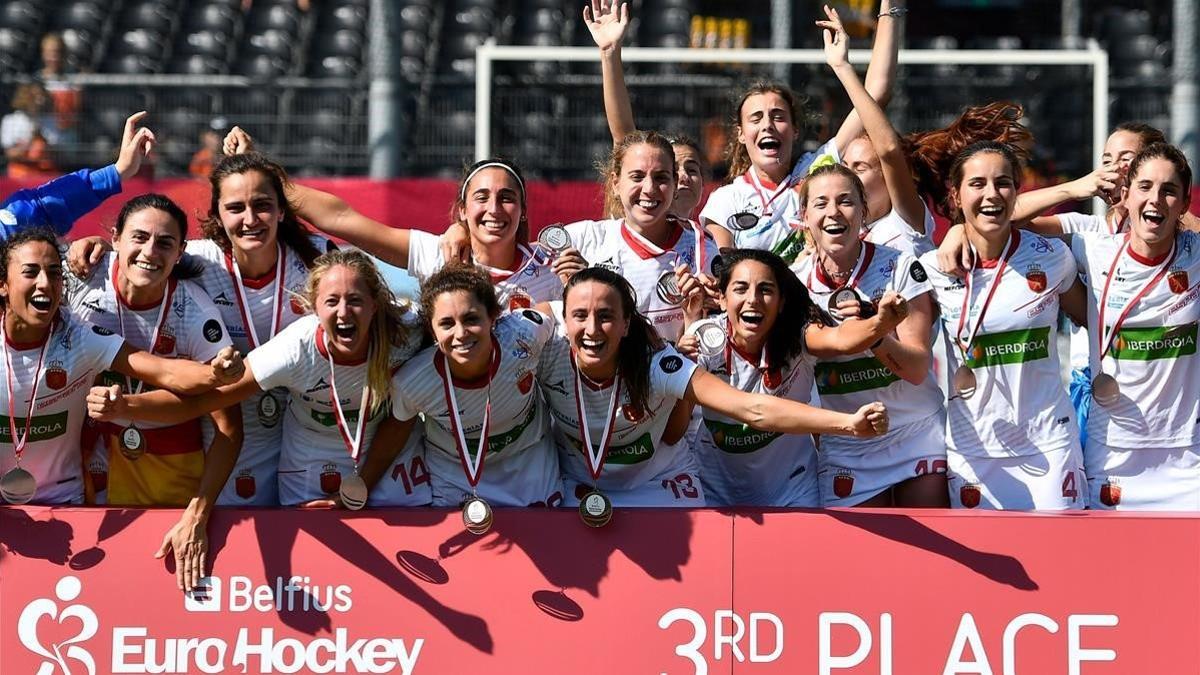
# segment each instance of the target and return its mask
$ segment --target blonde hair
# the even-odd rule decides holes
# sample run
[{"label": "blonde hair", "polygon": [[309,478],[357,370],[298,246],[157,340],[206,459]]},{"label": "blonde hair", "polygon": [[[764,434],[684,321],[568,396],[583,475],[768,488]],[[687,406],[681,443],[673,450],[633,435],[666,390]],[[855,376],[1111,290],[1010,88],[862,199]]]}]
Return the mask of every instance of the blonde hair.
[{"label": "blonde hair", "polygon": [[[676,171],[674,149],[668,138],[654,131],[636,130],[628,134],[615,145],[607,158],[596,165],[604,191],[604,209],[606,217],[615,219],[624,217],[624,207],[619,196],[616,192],[616,185],[621,172],[624,158],[629,150],[638,145],[649,145],[664,153],[671,163],[671,175],[675,176]],[[674,177],[672,183],[672,193],[674,190]]]},{"label": "blonde hair", "polygon": [[412,331],[417,329],[403,322],[403,315],[409,311],[408,303],[397,300],[368,256],[357,250],[334,250],[319,256],[314,262],[307,279],[302,300],[310,310],[315,306],[317,293],[321,280],[326,273],[335,267],[345,267],[356,272],[362,280],[376,306],[376,313],[371,322],[369,330],[368,383],[372,404],[369,414],[373,415],[389,400],[391,379],[390,352],[392,346],[401,346],[410,341]]}]

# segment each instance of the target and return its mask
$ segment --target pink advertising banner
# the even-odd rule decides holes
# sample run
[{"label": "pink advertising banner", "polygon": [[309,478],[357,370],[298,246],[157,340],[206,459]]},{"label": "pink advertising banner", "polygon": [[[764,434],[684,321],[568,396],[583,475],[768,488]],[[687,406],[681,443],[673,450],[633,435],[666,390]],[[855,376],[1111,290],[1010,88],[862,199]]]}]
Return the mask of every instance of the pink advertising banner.
[{"label": "pink advertising banner", "polygon": [[480,537],[464,532],[458,511],[396,510],[358,512],[275,510],[218,512],[210,526],[212,570],[204,592],[185,595],[176,589],[172,564],[151,557],[178,511],[66,508],[0,507],[0,659],[4,673],[469,673],[643,673],[673,675],[728,673],[906,674],[913,673],[1163,674],[1200,672],[1200,518],[1093,513],[1065,516],[946,512],[839,510],[812,512],[618,510],[610,526],[596,531],[583,525],[574,511],[498,510],[492,531]]}]

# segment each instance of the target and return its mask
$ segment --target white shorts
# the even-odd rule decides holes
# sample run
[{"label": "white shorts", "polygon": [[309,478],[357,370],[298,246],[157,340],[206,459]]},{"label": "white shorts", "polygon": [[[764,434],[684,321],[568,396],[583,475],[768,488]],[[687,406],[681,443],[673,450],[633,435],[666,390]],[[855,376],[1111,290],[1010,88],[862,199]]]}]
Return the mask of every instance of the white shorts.
[{"label": "white shorts", "polygon": [[892,431],[887,438],[887,444],[870,449],[861,454],[839,454],[832,456],[826,452],[818,453],[818,482],[822,506],[832,507],[857,505],[906,480],[930,473],[946,473],[945,439],[945,413],[939,413]]},{"label": "white shorts", "polygon": [[1039,454],[1013,457],[993,457],[965,456],[954,450],[948,451],[950,503],[953,508],[980,508],[994,510],[1070,510],[1087,508],[1086,478],[1083,468],[1082,454],[1076,443],[1066,447],[1046,450]]},{"label": "white shorts", "polygon": [[[613,507],[683,507],[690,508],[706,506],[705,496],[698,471],[692,469],[668,472],[642,485],[618,490],[608,489],[600,490],[611,500]],[[569,477],[564,477],[565,491],[564,506],[577,507],[583,496],[592,491],[592,483],[584,483]]]},{"label": "white shorts", "polygon": [[1197,448],[1146,449],[1124,449],[1104,445],[1095,440],[1091,440],[1084,454],[1089,484],[1090,506],[1095,509],[1200,511],[1200,453]]}]

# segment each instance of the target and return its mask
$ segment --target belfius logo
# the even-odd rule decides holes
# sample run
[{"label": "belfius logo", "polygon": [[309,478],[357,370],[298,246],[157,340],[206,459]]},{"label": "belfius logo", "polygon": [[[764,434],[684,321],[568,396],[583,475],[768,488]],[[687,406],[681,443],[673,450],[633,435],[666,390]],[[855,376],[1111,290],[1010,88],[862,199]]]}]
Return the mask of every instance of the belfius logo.
[{"label": "belfius logo", "polygon": [[[425,640],[378,637],[356,637],[345,627],[334,628],[328,637],[277,637],[274,627],[232,629],[245,621],[227,621],[231,635],[205,635],[190,616],[180,616],[188,637],[169,636],[160,622],[153,630],[145,625],[115,625],[108,629],[111,663],[97,665],[96,657],[103,653],[104,626],[96,611],[82,601],[84,590],[81,580],[74,576],[64,576],[57,582],[53,598],[35,598],[24,607],[16,625],[21,645],[43,660],[36,675],[69,675],[113,673],[344,672],[412,674]],[[225,579],[209,577],[202,581],[203,590],[185,595],[182,609],[186,612],[224,613],[347,612],[353,607],[350,586],[314,584],[308,576],[277,577],[271,584],[257,584],[247,577],[232,576]]]}]

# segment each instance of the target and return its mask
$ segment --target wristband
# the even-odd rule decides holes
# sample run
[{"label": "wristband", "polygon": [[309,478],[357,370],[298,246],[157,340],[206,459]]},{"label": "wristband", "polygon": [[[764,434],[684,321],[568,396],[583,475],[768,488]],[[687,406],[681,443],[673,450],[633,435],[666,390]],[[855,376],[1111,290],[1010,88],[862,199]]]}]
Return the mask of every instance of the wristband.
[{"label": "wristband", "polygon": [[905,7],[892,7],[887,11],[879,14],[877,18],[891,17],[899,19],[906,15],[909,10]]}]

